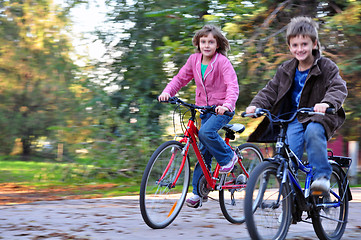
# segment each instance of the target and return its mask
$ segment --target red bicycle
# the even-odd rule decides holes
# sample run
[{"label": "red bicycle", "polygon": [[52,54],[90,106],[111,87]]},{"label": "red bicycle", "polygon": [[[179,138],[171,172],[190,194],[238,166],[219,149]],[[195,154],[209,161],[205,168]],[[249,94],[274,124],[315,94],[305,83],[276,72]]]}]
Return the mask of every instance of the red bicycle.
[{"label": "red bicycle", "polygon": [[[263,156],[260,150],[256,145],[248,143],[242,144],[234,149],[239,157],[238,162],[230,173],[224,174],[219,174],[220,167],[218,163],[213,171],[209,171],[204,161],[197,143],[198,129],[195,124],[197,111],[208,112],[214,113],[215,106],[199,106],[187,103],[177,98],[173,97],[167,102],[178,105],[176,107],[184,106],[191,114],[184,132],[184,135],[180,141],[168,141],[160,145],[152,155],[145,169],[142,179],[140,190],[140,208],[143,219],[148,226],[155,229],[159,229],[164,228],[171,224],[180,212],[186,198],[191,177],[189,154],[190,145],[192,146],[197,159],[204,174],[198,182],[198,191],[202,198],[207,196],[210,191],[219,191],[219,201],[222,212],[226,219],[232,223],[243,223],[245,219],[243,211],[246,184],[250,173],[259,162],[263,161]],[[225,141],[230,147],[230,140],[235,139],[235,133],[242,133],[246,128],[241,124],[227,124],[223,129],[226,131],[225,136]]]}]

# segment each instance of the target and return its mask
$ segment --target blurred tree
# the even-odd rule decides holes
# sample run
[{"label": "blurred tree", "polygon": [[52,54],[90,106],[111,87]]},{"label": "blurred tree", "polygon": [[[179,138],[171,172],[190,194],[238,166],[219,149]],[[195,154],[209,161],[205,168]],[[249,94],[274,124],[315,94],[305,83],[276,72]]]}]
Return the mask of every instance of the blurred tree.
[{"label": "blurred tree", "polygon": [[346,108],[347,116],[345,127],[341,128],[341,133],[348,140],[361,141],[361,82],[358,80],[361,73],[361,1],[350,1],[350,4],[344,9],[339,11],[337,15],[325,19],[325,23],[324,30],[321,34],[322,39],[326,39],[328,40],[323,42],[324,50],[324,54],[336,61],[347,83],[349,93],[345,104]]},{"label": "blurred tree", "polygon": [[9,153],[16,138],[21,138],[23,156],[27,156],[31,154],[33,142],[40,136],[47,136],[49,132],[48,127],[65,122],[67,114],[75,108],[76,103],[73,99],[74,94],[70,88],[75,76],[76,67],[69,56],[72,48],[69,38],[65,32],[69,22],[67,15],[70,9],[62,9],[50,0],[37,1],[33,0],[17,1],[0,1],[0,43],[1,47],[0,54],[0,147],[0,153]]},{"label": "blurred tree", "polygon": [[[206,23],[212,23],[221,27],[231,44],[231,50],[228,55],[237,72],[240,86],[238,109],[243,109],[248,105],[252,98],[273,76],[279,64],[291,57],[285,39],[286,27],[292,17],[302,15],[310,16],[320,23],[320,40],[324,47],[324,54],[336,62],[344,72],[345,79],[349,82],[349,86],[359,86],[356,76],[359,72],[359,43],[353,44],[358,39],[360,19],[358,11],[359,2],[351,0],[346,1],[340,0],[327,1],[321,0],[280,0],[244,1],[240,0],[196,1],[144,1],[108,0],[109,5],[115,8],[109,14],[113,28],[99,31],[99,38],[108,46],[105,61],[100,63],[102,69],[107,69],[108,73],[96,79],[104,79],[103,83],[112,99],[112,104],[106,107],[116,106],[118,115],[124,120],[122,125],[113,124],[113,128],[122,136],[133,137],[134,145],[139,139],[144,140],[146,136],[157,135],[159,127],[159,116],[163,114],[164,106],[159,104],[154,100],[168,82],[185,62],[194,49],[191,42],[194,32],[200,28]],[[359,107],[358,90],[349,92],[354,100],[347,102],[354,113]],[[191,85],[180,92],[182,97],[192,100],[195,86]],[[347,47],[351,54],[343,54],[343,47]],[[358,115],[352,114],[351,119],[358,121]]]},{"label": "blurred tree", "polygon": [[[191,43],[191,39],[196,28],[203,24],[199,21],[208,10],[208,1],[121,1],[117,1],[109,1],[114,7],[114,11],[110,14],[111,20],[114,24],[114,28],[109,31],[101,33],[101,37],[109,48],[107,53],[113,61],[106,66],[111,71],[108,75],[108,79],[113,79],[109,84],[115,88],[111,92],[114,105],[122,109],[121,116],[128,121],[137,121],[131,127],[138,128],[140,123],[145,129],[153,131],[158,125],[158,118],[162,111],[160,106],[155,100],[165,86],[177,67],[185,62],[186,57],[194,51]],[[167,44],[171,44],[171,49],[178,53],[177,57],[169,58],[170,53]],[[139,111],[140,105],[146,105],[142,112]],[[188,43],[183,44],[183,40]]]},{"label": "blurred tree", "polygon": [[[113,8],[109,15],[110,29],[104,27],[98,32],[99,37],[107,47],[107,51],[98,67],[103,71],[98,71],[93,80],[101,85],[105,90],[110,100],[110,103],[104,95],[99,95],[98,102],[93,102],[93,111],[98,113],[100,126],[96,134],[98,139],[108,139],[113,146],[118,149],[110,161],[121,163],[134,173],[139,165],[147,162],[150,152],[154,150],[153,143],[157,141],[162,133],[160,118],[167,106],[166,104],[159,104],[156,99],[168,82],[178,69],[194,51],[191,41],[195,30],[199,29],[203,24],[203,16],[208,12],[209,1],[144,1],[111,0],[107,3]],[[112,152],[109,146],[98,141],[93,144],[92,149],[108,149],[108,154]],[[186,88],[182,93],[182,97],[194,99],[194,93]],[[99,152],[90,151],[95,156],[103,159],[107,157]],[[107,128],[109,131],[102,131]],[[109,132],[113,134],[109,137]]]},{"label": "blurred tree", "polygon": [[[343,77],[348,83],[349,95],[345,103],[345,107],[347,111],[347,127],[341,128],[340,132],[346,139],[361,140],[360,109],[360,85],[358,78],[360,71],[360,32],[361,24],[360,1],[332,1],[286,0],[284,1],[243,1],[243,7],[239,7],[234,1],[225,1],[230,11],[235,13],[234,20],[227,24],[230,30],[236,29],[233,39],[240,39],[242,43],[239,48],[241,56],[239,60],[240,65],[236,68],[238,73],[241,91],[238,103],[240,107],[247,106],[250,100],[266,83],[274,74],[277,67],[282,62],[290,57],[285,38],[285,31],[290,18],[301,15],[310,16],[320,24],[319,34],[323,54],[337,63]],[[253,13],[244,14],[247,8]]]},{"label": "blurred tree", "polygon": [[[222,27],[231,43],[230,57],[238,74],[241,91],[238,103],[239,107],[244,108],[254,95],[273,75],[278,65],[290,57],[285,39],[285,30],[290,18],[300,15],[312,16],[322,24],[326,21],[327,17],[331,17],[343,11],[351,3],[343,1],[286,0],[282,1],[265,0],[261,1],[229,1],[225,0],[213,1],[162,1],[109,1],[115,8],[112,15],[115,28],[107,33],[103,33],[102,38],[109,46],[110,55],[116,53],[118,57],[111,57],[115,61],[108,66],[111,70],[112,79],[117,79],[111,83],[118,86],[119,90],[114,92],[114,98],[120,103],[138,102],[139,96],[143,99],[147,98],[147,105],[159,93],[167,82],[185,61],[186,57],[192,52],[191,39],[195,30],[199,29],[206,21]],[[156,121],[158,112],[151,110],[155,115],[150,117],[149,121]],[[122,113],[130,118],[131,114]],[[124,111],[130,111],[127,106]]]},{"label": "blurred tree", "polygon": [[233,40],[232,48],[237,50],[232,52],[236,58],[234,62],[239,79],[240,87],[240,94],[238,104],[239,108],[244,109],[252,98],[273,76],[278,65],[290,57],[288,47],[285,40],[285,33],[287,25],[292,17],[303,15],[312,17],[319,23],[320,27],[319,35],[322,47],[323,54],[336,62],[341,70],[341,74],[348,84],[349,95],[345,103],[347,115],[346,127],[341,128],[340,132],[346,139],[361,140],[360,110],[360,84],[358,80],[360,73],[360,30],[361,26],[360,1],[350,0],[346,1],[336,0],[332,1],[296,0],[272,1],[265,0],[261,1],[218,1],[219,4],[223,4],[219,14],[223,13],[223,17],[216,20],[225,24],[224,30],[229,33],[228,37]]},{"label": "blurred tree", "polygon": [[[218,16],[222,13],[226,16],[219,19],[225,27],[223,29],[228,32],[228,38],[231,39],[233,49],[234,61],[240,84],[240,92],[238,106],[244,109],[248,104],[257,91],[264,87],[268,80],[272,78],[279,64],[286,60],[290,57],[288,47],[285,40],[285,33],[287,25],[292,17],[303,15],[312,17],[322,25],[327,17],[333,16],[344,9],[350,4],[344,1],[326,1],[304,0],[280,0],[276,1],[266,0],[261,1],[219,1],[224,7],[219,9]],[[213,15],[217,15],[216,11]],[[322,41],[328,39],[320,39]]]}]

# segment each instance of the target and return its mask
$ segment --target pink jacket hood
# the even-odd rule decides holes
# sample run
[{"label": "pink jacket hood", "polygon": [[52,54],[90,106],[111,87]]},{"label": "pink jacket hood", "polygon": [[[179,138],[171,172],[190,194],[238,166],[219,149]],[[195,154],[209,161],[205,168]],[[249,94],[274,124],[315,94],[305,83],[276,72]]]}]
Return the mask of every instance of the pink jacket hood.
[{"label": "pink jacket hood", "polygon": [[190,56],[185,64],[166,87],[163,92],[173,96],[183,87],[187,85],[194,78],[196,85],[196,104],[202,106],[209,105],[226,106],[229,110],[234,111],[237,99],[238,99],[239,91],[237,76],[233,67],[228,58],[221,54],[216,53],[213,57],[205,72],[205,78],[203,82],[202,78],[201,69],[202,53],[195,53]]}]

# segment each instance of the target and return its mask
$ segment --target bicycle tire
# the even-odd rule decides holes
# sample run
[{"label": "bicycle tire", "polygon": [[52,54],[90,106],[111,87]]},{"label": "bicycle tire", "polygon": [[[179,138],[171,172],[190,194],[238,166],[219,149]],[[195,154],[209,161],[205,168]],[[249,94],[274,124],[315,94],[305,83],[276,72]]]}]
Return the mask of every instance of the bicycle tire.
[{"label": "bicycle tire", "polygon": [[[246,219],[245,219],[248,231],[252,239],[285,239],[291,222],[291,208],[292,200],[290,187],[288,183],[282,185],[282,190],[280,187],[281,179],[277,177],[277,171],[279,164],[270,162],[265,160],[265,161],[256,166],[251,175],[246,188],[245,204],[244,209]],[[281,191],[279,206],[277,206],[277,199],[279,195]]]},{"label": "bicycle tire", "polygon": [[[185,200],[189,185],[190,177],[190,166],[188,156],[186,157],[183,168],[176,184],[174,187],[169,187],[176,177],[177,174],[183,161],[183,145],[177,141],[168,141],[158,147],[151,157],[145,169],[142,179],[140,189],[140,207],[142,218],[148,226],[154,229],[161,229],[166,227],[173,222],[181,210]],[[158,181],[161,177],[169,164],[171,158],[173,158],[172,164],[160,184]]]},{"label": "bicycle tire", "polygon": [[335,202],[339,201],[332,193],[332,191],[339,195],[341,198],[341,205],[336,208],[328,208],[322,207],[312,214],[312,220],[313,226],[317,236],[321,239],[326,240],[332,240],[341,239],[345,230],[347,222],[348,216],[348,203],[349,201],[347,191],[344,182],[345,175],[340,167],[336,165],[332,165],[332,172],[330,180],[331,194],[327,197],[318,196],[315,203],[320,203]]},{"label": "bicycle tire", "polygon": [[[224,216],[229,222],[237,224],[243,223],[245,220],[243,209],[244,205],[245,191],[245,187],[242,187],[238,189],[222,189],[219,193],[219,201],[221,210]],[[263,157],[262,153],[256,145],[249,143],[239,145],[236,150],[240,158],[241,156],[242,165],[246,170],[249,175],[253,169],[254,169],[256,165],[263,161]],[[227,174],[226,180],[225,181],[226,185],[228,184],[232,185],[237,184],[246,184],[248,180],[241,167],[241,165],[238,161],[235,166],[231,173]]]}]

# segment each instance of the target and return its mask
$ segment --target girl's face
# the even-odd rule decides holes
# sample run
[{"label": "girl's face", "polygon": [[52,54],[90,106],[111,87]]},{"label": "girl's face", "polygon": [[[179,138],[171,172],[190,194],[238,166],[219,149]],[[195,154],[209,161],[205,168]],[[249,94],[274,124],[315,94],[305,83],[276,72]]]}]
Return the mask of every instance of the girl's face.
[{"label": "girl's face", "polygon": [[201,52],[203,56],[203,60],[211,60],[216,51],[218,47],[217,41],[216,40],[212,33],[210,33],[206,36],[200,37],[199,42],[199,47]]},{"label": "girl's face", "polygon": [[312,52],[313,49],[316,49],[317,45],[317,41],[313,42],[312,41],[310,37],[306,36],[299,35],[289,39],[290,44],[289,47],[290,51],[295,58],[300,62],[308,62],[313,61],[313,57]]}]

